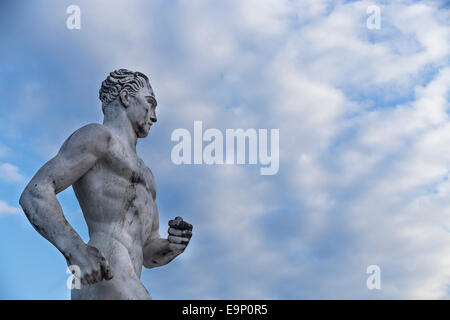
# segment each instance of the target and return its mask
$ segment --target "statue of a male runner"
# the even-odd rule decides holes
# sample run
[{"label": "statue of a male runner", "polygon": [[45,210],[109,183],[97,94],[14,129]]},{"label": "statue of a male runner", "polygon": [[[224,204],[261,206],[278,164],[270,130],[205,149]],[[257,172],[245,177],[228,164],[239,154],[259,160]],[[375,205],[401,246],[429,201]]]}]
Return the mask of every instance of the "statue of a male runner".
[{"label": "statue of a male runner", "polygon": [[[151,127],[157,120],[155,112],[157,104],[154,93],[147,77],[142,73],[121,69],[111,73],[103,83],[99,92],[104,118],[103,124],[89,124],[77,130],[65,141],[57,155],[39,170],[26,187],[20,199],[20,204],[34,228],[64,255],[69,265],[77,265],[80,269],[81,289],[72,289],[72,299],[152,299],[140,280],[142,266],[149,268],[165,265],[184,251],[192,235],[192,225],[178,217],[169,221],[169,239],[160,238],[158,210],[155,202],[156,190],[152,173],[136,153],[137,139],[146,137]],[[88,226],[90,239],[87,245],[66,220],[56,195],[72,185]]]}]

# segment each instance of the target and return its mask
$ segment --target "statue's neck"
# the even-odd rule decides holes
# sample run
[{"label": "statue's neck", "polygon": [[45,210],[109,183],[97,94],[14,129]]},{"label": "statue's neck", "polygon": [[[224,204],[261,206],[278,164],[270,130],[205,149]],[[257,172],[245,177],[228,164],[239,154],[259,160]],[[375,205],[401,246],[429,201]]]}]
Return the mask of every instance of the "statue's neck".
[{"label": "statue's neck", "polygon": [[103,122],[103,125],[107,126],[113,133],[117,135],[122,142],[131,148],[136,153],[137,136],[127,115],[122,106],[109,106],[109,110],[105,110],[105,114]]}]

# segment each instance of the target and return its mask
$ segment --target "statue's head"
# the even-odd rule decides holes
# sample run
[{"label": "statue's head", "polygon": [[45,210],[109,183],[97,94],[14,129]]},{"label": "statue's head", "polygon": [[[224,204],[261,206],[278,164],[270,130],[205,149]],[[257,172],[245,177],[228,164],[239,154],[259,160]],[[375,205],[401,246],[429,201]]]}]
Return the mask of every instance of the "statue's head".
[{"label": "statue's head", "polygon": [[111,110],[111,108],[123,108],[138,138],[142,138],[147,136],[152,124],[157,121],[155,110],[157,103],[154,93],[147,76],[139,72],[135,72],[125,69],[120,69],[110,73],[108,77],[103,81],[99,93],[99,97],[102,103],[102,110],[105,115],[108,112],[113,112],[118,110]]}]

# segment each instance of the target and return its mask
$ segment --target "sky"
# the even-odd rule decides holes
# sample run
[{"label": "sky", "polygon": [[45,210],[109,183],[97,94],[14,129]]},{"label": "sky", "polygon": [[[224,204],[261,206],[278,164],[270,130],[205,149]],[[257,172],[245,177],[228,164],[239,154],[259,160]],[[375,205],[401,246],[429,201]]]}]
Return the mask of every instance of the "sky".
[{"label": "sky", "polygon": [[[67,265],[60,252],[32,228],[18,203],[21,192],[37,170],[57,153],[68,135],[85,124],[102,122],[101,104],[97,96],[100,85],[110,71],[125,67],[148,75],[158,100],[157,121],[147,138],[138,141],[138,153],[155,175],[162,237],[167,237],[167,221],[179,215],[194,225],[192,240],[185,252],[165,267],[144,270],[141,279],[154,299],[450,299],[450,121],[449,117],[450,59],[450,10],[446,1],[290,1],[286,0],[166,1],[6,1],[0,3],[0,248],[0,299],[69,299]],[[175,165],[171,159],[171,133],[180,127],[193,132],[194,121],[202,121],[204,128],[231,129],[279,129],[279,171],[274,175],[260,175],[259,165]],[[71,187],[58,195],[66,217],[84,240],[89,241],[87,227]],[[81,29],[68,29],[66,8],[74,3],[81,11]],[[380,10],[380,29],[367,28],[367,8],[375,4]],[[372,265],[380,267],[380,289],[369,290],[367,268]]]}]

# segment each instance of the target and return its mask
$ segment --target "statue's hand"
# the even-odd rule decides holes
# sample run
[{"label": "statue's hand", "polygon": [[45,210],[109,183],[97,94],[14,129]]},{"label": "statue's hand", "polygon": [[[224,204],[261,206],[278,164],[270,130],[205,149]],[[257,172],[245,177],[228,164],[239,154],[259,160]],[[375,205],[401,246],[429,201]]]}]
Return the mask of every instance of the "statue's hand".
[{"label": "statue's hand", "polygon": [[181,252],[184,251],[190,240],[192,236],[192,232],[193,226],[184,220],[180,217],[176,217],[174,220],[170,220],[168,224],[169,224],[168,234],[169,246],[172,250]]},{"label": "statue's hand", "polygon": [[71,256],[68,260],[68,265],[74,265],[78,266],[81,274],[74,276],[79,276],[80,280],[83,285],[88,285],[96,283],[101,281],[104,279],[109,280],[113,278],[113,274],[112,273],[108,262],[99,250],[95,247],[88,245],[84,245],[81,250],[77,250],[71,254]]}]

